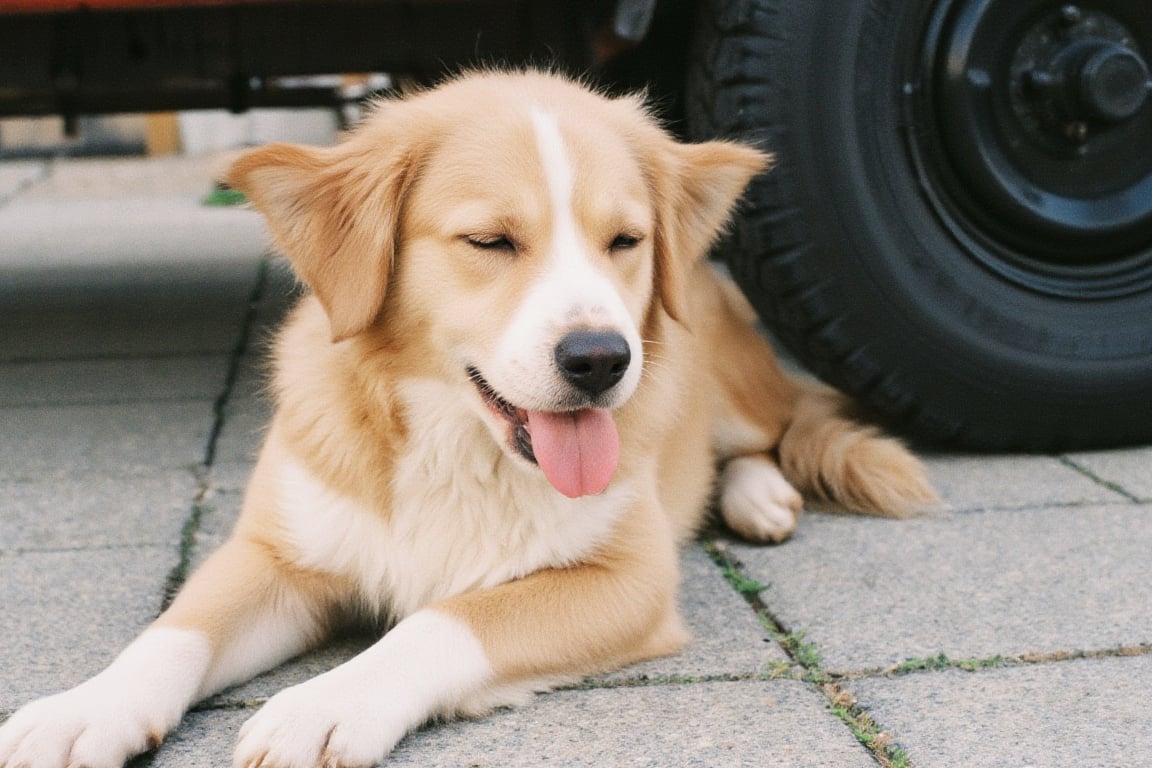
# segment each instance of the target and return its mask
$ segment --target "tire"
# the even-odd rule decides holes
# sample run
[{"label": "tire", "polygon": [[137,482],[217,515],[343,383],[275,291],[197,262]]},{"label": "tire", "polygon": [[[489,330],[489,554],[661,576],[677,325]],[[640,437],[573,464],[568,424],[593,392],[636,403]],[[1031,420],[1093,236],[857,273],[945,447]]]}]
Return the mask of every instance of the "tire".
[{"label": "tire", "polygon": [[[1051,0],[703,0],[684,100],[692,138],[731,137],[753,141],[777,154],[776,167],[752,183],[732,233],[719,247],[736,280],[778,339],[816,373],[910,436],[940,445],[1053,452],[1152,442],[1152,193],[1152,99],[1129,89],[1084,117],[1085,100],[1060,80],[1074,68],[1086,93],[1104,62],[1128,78],[1152,56],[1152,20],[1142,0],[1095,0],[1110,39],[1097,38],[1102,23],[1057,18],[1065,4]],[[1029,195],[1045,195],[1065,208],[1029,209]],[[1067,63],[1083,49],[1100,52],[1097,64]],[[969,69],[959,74],[944,64],[962,54]],[[1026,76],[1037,88],[1021,90]]]}]

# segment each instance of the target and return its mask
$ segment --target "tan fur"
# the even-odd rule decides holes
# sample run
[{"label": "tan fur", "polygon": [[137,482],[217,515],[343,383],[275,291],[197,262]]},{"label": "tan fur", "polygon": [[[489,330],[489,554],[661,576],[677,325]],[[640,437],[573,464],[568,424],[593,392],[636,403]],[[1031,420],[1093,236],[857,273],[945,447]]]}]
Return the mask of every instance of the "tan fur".
[{"label": "tan fur", "polygon": [[[386,102],[340,146],[324,150],[273,144],[250,152],[236,162],[228,179],[266,215],[273,238],[311,291],[294,310],[274,345],[276,410],[233,537],[192,577],[157,625],[204,634],[213,659],[200,696],[241,680],[321,642],[342,620],[359,619],[388,624],[428,610],[459,622],[478,640],[492,677],[443,696],[440,713],[481,711],[526,691],[676,650],[686,638],[676,610],[677,546],[699,529],[722,462],[746,456],[720,506],[733,528],[759,541],[777,541],[791,534],[800,500],[789,485],[862,511],[899,515],[934,500],[919,463],[893,440],[841,417],[842,397],[797,383],[781,372],[742,299],[710,269],[703,257],[747,182],[769,164],[762,152],[733,143],[676,144],[634,98],[610,100],[552,75],[480,73],[402,100]],[[642,372],[634,393],[614,410],[620,444],[620,462],[605,494],[569,502],[547,487],[538,471],[510,454],[501,422],[487,411],[465,367],[490,362],[526,295],[550,267],[555,236],[569,214],[586,268],[609,287],[642,339]],[[555,210],[554,176],[533,113],[554,121],[572,175],[571,212]],[[472,242],[501,236],[515,243],[515,250],[481,250]],[[278,764],[266,746],[247,758],[241,747],[240,764]],[[362,762],[323,746],[318,761]],[[631,247],[612,249],[620,233],[637,236]],[[411,551],[422,558],[396,571]]]}]

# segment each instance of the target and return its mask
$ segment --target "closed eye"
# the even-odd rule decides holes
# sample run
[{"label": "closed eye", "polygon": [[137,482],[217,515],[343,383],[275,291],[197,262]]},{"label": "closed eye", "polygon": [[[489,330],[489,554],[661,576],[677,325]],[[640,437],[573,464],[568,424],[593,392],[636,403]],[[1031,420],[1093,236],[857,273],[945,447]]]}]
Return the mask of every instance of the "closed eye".
[{"label": "closed eye", "polygon": [[491,236],[485,235],[467,235],[463,238],[473,247],[482,250],[489,250],[514,252],[516,249],[514,242],[504,235]]},{"label": "closed eye", "polygon": [[621,233],[614,238],[609,247],[611,251],[621,251],[631,249],[638,245],[642,238],[639,236],[625,233]]}]

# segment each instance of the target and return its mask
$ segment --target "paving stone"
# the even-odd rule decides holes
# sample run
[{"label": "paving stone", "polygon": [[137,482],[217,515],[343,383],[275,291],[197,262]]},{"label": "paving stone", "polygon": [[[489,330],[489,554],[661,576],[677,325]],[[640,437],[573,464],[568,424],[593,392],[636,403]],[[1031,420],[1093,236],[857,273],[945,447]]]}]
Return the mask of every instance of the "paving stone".
[{"label": "paving stone", "polygon": [[175,155],[160,157],[120,157],[75,159],[61,158],[52,161],[51,172],[29,190],[29,197],[57,202],[129,197],[145,197],[149,198],[179,196],[198,201],[213,188],[214,180],[220,176],[231,156],[228,152],[210,156]]},{"label": "paving stone", "polygon": [[8,160],[0,162],[0,205],[12,197],[27,190],[36,180],[42,178],[47,173],[48,165],[47,161],[19,161]]},{"label": "paving stone", "polygon": [[1092,480],[1056,458],[1044,456],[992,456],[926,455],[925,462],[933,482],[949,510],[981,510],[1038,506],[1101,503],[1128,501],[1122,495]]},{"label": "paving stone", "polygon": [[168,736],[159,749],[146,759],[148,768],[222,768],[232,765],[232,755],[241,725],[255,713],[255,709],[197,711],[187,714],[178,729]]},{"label": "paving stone", "polygon": [[306,290],[292,271],[286,258],[275,256],[266,261],[265,281],[260,298],[255,307],[254,318],[256,327],[260,334],[255,340],[260,341],[272,333]]},{"label": "paving stone", "polygon": [[268,400],[270,395],[271,363],[267,355],[267,348],[271,343],[270,330],[266,336],[263,330],[257,329],[258,338],[250,339],[247,352],[238,361],[235,379],[232,384],[231,397],[237,401],[260,400]]},{"label": "paving stone", "polygon": [[664,768],[668,766],[734,766],[796,768],[805,767],[874,768],[875,763],[844,726],[827,713],[823,698],[796,681],[713,683],[591,691],[565,691],[542,696],[525,708],[498,712],[481,721],[453,723],[419,732],[400,744],[387,766],[499,766],[503,768],[535,768],[542,765],[603,767],[607,765]]},{"label": "paving stone", "polygon": [[901,521],[821,515],[807,515],[793,540],[783,546],[762,548],[736,545],[730,549],[745,564],[749,575],[772,586],[760,595],[774,615],[792,630],[803,629],[822,654],[827,669],[842,671],[884,667],[912,657],[934,656],[942,652],[955,659],[1080,649],[1103,649],[1152,642],[1152,615],[1148,610],[1152,577],[1152,507],[1145,504],[1096,507],[944,514],[934,518]]},{"label": "paving stone", "polygon": [[115,547],[150,544],[175,547],[197,492],[197,481],[193,472],[186,470],[171,470],[127,477],[111,473],[80,473],[42,482],[16,482],[0,480],[0,550],[28,550]]},{"label": "paving stone", "polygon": [[240,494],[245,490],[254,467],[254,461],[249,459],[242,460],[219,461],[214,464],[211,470],[211,480],[216,490],[223,493]]},{"label": "paving stone", "polygon": [[1103,481],[1114,485],[1125,493],[1144,501],[1152,501],[1152,447],[1073,454],[1067,458],[1076,465],[1084,468]]},{"label": "paving stone", "polygon": [[36,200],[26,193],[0,208],[0,229],[5,235],[0,244],[0,264],[21,264],[43,268],[84,267],[95,265],[144,265],[154,263],[172,263],[205,265],[230,263],[246,255],[258,260],[268,247],[262,218],[252,210],[201,206],[195,199],[168,197],[95,198],[78,200]]},{"label": "paving stone", "polygon": [[46,271],[8,269],[0,252],[0,269],[5,270],[5,280],[0,286],[0,361],[54,360],[75,358],[185,356],[232,353],[239,340],[248,314],[247,304],[259,270],[257,260],[212,265],[180,263],[136,266],[78,266]]},{"label": "paving stone", "polygon": [[696,542],[684,548],[680,559],[682,578],[679,600],[685,623],[692,636],[692,642],[679,654],[634,665],[599,679],[608,680],[735,675],[753,675],[765,672],[770,664],[787,661],[788,657],[760,623],[754,612],[724,578],[719,569]]},{"label": "paving stone", "polygon": [[61,405],[83,403],[114,403],[141,400],[215,400],[224,389],[230,359],[222,354],[191,357],[49,361],[0,364],[0,405],[13,406]]},{"label": "paving stone", "polygon": [[[615,766],[656,767],[753,766],[757,768],[874,768],[875,764],[844,726],[827,713],[823,698],[800,682],[779,680],[775,681],[650,686],[608,690],[570,690],[541,695],[525,707],[498,711],[483,719],[430,726],[406,738],[385,762],[386,766],[537,768],[545,764],[573,768]],[[239,727],[254,711],[216,710],[192,714],[184,726],[159,750],[151,764],[155,768],[227,765]]]},{"label": "paving stone", "polygon": [[0,423],[3,427],[3,438],[0,442],[0,480],[43,481],[71,476],[79,472],[106,472],[113,476],[122,477],[164,469],[189,469],[203,461],[207,442],[214,420],[212,402],[180,402],[65,406],[37,408],[0,408]]},{"label": "paving stone", "polygon": [[231,462],[253,464],[263,443],[266,432],[272,416],[272,406],[266,397],[248,397],[240,399],[229,399],[223,410],[223,422],[216,445],[215,460],[223,464]]},{"label": "paving stone", "polygon": [[917,768],[954,768],[958,766],[1001,766],[1019,768],[1146,768],[1152,751],[1152,710],[1147,706],[1148,683],[1152,678],[1152,656],[1084,660],[973,672],[951,671],[852,682],[851,689],[872,715],[904,747]]},{"label": "paving stone", "polygon": [[34,698],[71,687],[102,670],[155,616],[159,608],[165,579],[176,561],[176,546],[164,547],[116,548],[72,551],[9,553],[0,554],[0,637],[0,712],[9,712]]}]

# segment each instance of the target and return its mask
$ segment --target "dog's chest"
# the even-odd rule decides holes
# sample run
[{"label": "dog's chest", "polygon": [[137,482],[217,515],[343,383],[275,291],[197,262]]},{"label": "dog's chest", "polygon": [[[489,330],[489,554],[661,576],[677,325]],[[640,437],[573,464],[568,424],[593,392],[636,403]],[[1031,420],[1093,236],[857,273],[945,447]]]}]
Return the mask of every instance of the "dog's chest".
[{"label": "dog's chest", "polygon": [[299,566],[349,578],[361,591],[354,598],[376,611],[400,618],[435,600],[470,590],[493,586],[543,568],[569,565],[586,555],[610,534],[611,528],[629,502],[628,489],[615,485],[599,496],[567,500],[548,485],[541,474],[513,465],[463,403],[454,403],[448,394],[432,391],[413,412],[409,432],[412,436],[395,470],[391,497],[373,504],[343,496],[326,487],[298,461],[287,462],[280,471],[280,517]]}]

